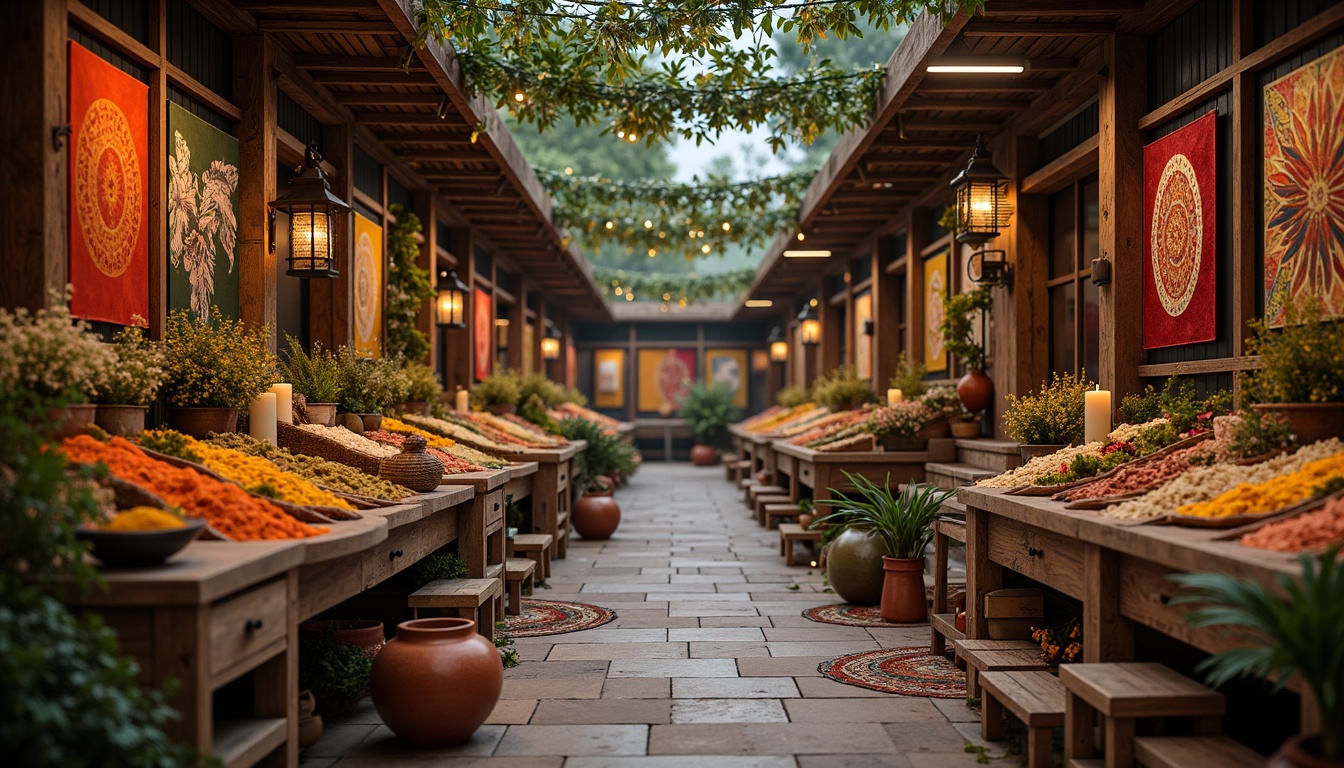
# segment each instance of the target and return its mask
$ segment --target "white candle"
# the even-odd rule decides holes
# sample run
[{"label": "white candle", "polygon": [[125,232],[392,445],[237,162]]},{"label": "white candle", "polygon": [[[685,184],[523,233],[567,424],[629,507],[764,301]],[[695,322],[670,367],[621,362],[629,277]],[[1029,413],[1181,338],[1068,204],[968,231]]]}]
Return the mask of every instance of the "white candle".
[{"label": "white candle", "polygon": [[891,388],[887,390],[887,402],[888,406],[893,406],[901,402],[902,402],[903,396],[902,390],[895,388]]},{"label": "white candle", "polygon": [[250,405],[249,414],[249,433],[253,438],[266,441],[273,445],[277,445],[277,430],[276,393],[268,391],[260,394]]},{"label": "white candle", "polygon": [[1111,429],[1111,391],[1101,390],[1098,384],[1094,391],[1085,393],[1085,442],[1089,443],[1101,441],[1105,441]]},{"label": "white candle", "polygon": [[292,395],[292,385],[288,383],[276,383],[271,386],[270,391],[275,394],[277,420],[289,424],[293,424]]},{"label": "white candle", "polygon": [[461,389],[456,392],[456,412],[459,414],[467,414],[469,411],[469,395],[468,391],[464,389]]}]

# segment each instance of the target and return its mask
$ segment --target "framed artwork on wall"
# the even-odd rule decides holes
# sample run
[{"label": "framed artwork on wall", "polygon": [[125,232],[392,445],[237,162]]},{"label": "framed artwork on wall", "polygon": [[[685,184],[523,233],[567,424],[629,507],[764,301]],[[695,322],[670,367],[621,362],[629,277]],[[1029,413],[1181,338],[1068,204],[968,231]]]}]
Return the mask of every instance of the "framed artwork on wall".
[{"label": "framed artwork on wall", "polygon": [[594,406],[600,408],[625,408],[625,350],[617,349],[599,349],[594,353]]},{"label": "framed artwork on wall", "polygon": [[236,258],[239,194],[239,142],[235,137],[218,129],[175,103],[168,103],[167,211],[168,229],[168,310],[184,309],[209,321],[215,307],[226,318],[239,318],[239,271]]},{"label": "framed artwork on wall", "polygon": [[492,371],[495,348],[495,328],[491,294],[478,288],[474,289],[472,306],[473,318],[474,377],[478,380],[489,377]]},{"label": "framed artwork on wall", "polygon": [[689,349],[641,349],[638,353],[638,411],[656,412],[664,416],[672,415],[679,411],[681,399],[696,377],[696,352]]},{"label": "framed artwork on wall", "polygon": [[380,355],[383,302],[383,233],[380,225],[356,213],[354,230],[355,242],[353,263],[354,317],[354,350],[357,355],[371,358]]},{"label": "framed artwork on wall", "polygon": [[873,336],[864,332],[870,329],[873,319],[873,303],[871,291],[866,291],[853,299],[854,325],[854,363],[856,367],[857,373],[860,378],[871,378],[873,365]]},{"label": "framed artwork on wall", "polygon": [[713,385],[717,384],[725,386],[734,393],[734,405],[739,408],[747,408],[750,385],[750,371],[748,367],[748,355],[746,349],[712,349],[705,352],[704,377],[706,384]]},{"label": "framed artwork on wall", "polygon": [[942,336],[939,332],[944,313],[943,300],[947,293],[949,285],[949,251],[944,249],[926,259],[923,264],[924,334],[924,364],[929,372],[938,372],[947,370],[947,357]]}]

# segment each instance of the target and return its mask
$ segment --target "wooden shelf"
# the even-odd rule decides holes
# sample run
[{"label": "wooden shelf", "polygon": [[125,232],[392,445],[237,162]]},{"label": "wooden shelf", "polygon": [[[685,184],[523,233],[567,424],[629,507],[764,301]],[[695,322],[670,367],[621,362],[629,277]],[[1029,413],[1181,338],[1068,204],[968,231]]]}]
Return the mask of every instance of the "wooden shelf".
[{"label": "wooden shelf", "polygon": [[488,578],[502,578],[502,574],[504,567],[504,563],[492,563],[487,566],[485,577]]},{"label": "wooden shelf", "polygon": [[227,768],[250,768],[276,749],[285,743],[287,734],[287,720],[283,717],[262,719],[216,721],[214,728],[214,746],[213,755]]},{"label": "wooden shelf", "polygon": [[937,614],[930,617],[931,626],[934,630],[948,639],[953,641],[965,639],[965,634],[955,627],[955,614]]}]

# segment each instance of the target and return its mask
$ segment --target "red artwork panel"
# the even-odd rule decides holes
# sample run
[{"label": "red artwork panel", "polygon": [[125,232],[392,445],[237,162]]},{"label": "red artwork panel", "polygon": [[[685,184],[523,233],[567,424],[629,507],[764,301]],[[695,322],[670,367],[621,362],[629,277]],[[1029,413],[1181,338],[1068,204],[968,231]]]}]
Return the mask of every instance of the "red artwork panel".
[{"label": "red artwork panel", "polygon": [[475,289],[473,297],[473,331],[474,371],[477,380],[488,378],[492,372],[494,347],[494,319],[491,295],[483,290]]},{"label": "red artwork panel", "polygon": [[1144,348],[1151,349],[1215,340],[1216,334],[1216,300],[1215,267],[1217,231],[1216,224],[1216,112],[1212,112],[1144,148],[1145,259],[1143,305]]},{"label": "red artwork panel", "polygon": [[148,87],[76,43],[69,42],[69,110],[72,132],[69,151],[70,282],[75,287],[70,310],[77,317],[126,325],[143,325],[149,314],[148,193]]}]

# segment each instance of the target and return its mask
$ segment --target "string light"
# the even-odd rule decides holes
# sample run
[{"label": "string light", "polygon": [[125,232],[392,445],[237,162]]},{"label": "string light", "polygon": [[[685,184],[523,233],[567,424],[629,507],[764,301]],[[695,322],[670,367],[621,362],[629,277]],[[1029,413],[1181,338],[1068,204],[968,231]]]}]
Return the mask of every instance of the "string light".
[{"label": "string light", "polygon": [[727,232],[731,231],[731,225],[728,221],[724,221],[721,226],[723,231]]},{"label": "string light", "polygon": [[605,222],[605,228],[608,230],[613,230],[615,225],[613,221],[609,220]]},{"label": "string light", "polygon": [[629,301],[633,301],[634,299],[634,294],[630,292],[626,292],[626,300]]},{"label": "string light", "polygon": [[614,292],[616,296],[620,296],[624,293],[622,288],[618,286],[617,285]]},{"label": "string light", "polygon": [[796,238],[799,241],[804,241],[805,237],[804,233],[800,232],[798,232]]},{"label": "string light", "polygon": [[647,252],[648,257],[651,258],[655,257],[657,254],[657,248],[649,248]]},{"label": "string light", "polygon": [[645,219],[644,224],[644,228],[647,229],[652,229],[653,227],[653,222],[650,220]]},{"label": "string light", "polygon": [[670,293],[664,293],[662,296],[663,301],[669,301],[671,297]]},{"label": "string light", "polygon": [[563,173],[567,176],[572,176],[574,172],[572,167],[566,166]]},{"label": "string light", "polygon": [[514,93],[513,97],[515,101],[520,103],[525,101],[526,97],[522,91],[518,91]]},{"label": "string light", "polygon": [[712,249],[710,244],[704,244],[701,248],[701,252],[707,255],[711,252]]}]

